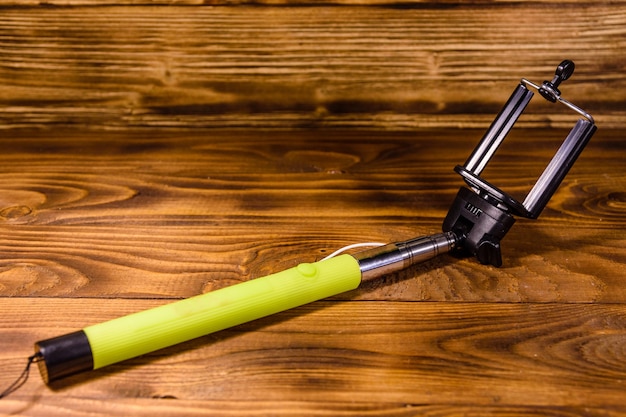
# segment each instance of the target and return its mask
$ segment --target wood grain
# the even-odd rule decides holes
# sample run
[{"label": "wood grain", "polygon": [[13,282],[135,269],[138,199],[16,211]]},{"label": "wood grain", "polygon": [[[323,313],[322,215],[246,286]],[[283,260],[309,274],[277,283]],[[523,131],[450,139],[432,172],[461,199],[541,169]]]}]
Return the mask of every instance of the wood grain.
[{"label": "wood grain", "polygon": [[[481,7],[494,5],[507,6],[511,3],[545,3],[544,0],[458,0],[443,0],[435,2],[430,0],[320,0],[313,2],[306,0],[157,0],[48,0],[44,1],[30,0],[7,0],[2,4],[6,7],[46,7],[87,6],[98,7],[116,5],[129,6],[127,5],[172,6],[209,6],[207,7],[248,5],[261,6],[299,6],[363,6],[405,8],[416,8],[435,7],[440,4],[442,8],[465,6]],[[565,0],[559,4],[568,4],[589,5],[585,0]],[[613,0],[611,4],[622,4],[625,0]]]},{"label": "wood grain", "polygon": [[[564,96],[593,113],[604,128],[624,126],[625,114],[624,47],[626,43],[626,4],[622,2],[600,3],[575,2],[554,4],[505,2],[447,6],[422,2],[398,4],[405,7],[266,7],[112,6],[90,7],[5,7],[0,18],[0,128],[49,128],[60,125],[98,130],[156,128],[184,129],[203,128],[376,128],[400,130],[434,127],[487,127],[522,76],[540,83],[553,75],[555,66],[564,58],[573,59],[579,66],[569,86],[563,85]],[[530,127],[571,126],[574,118],[563,107],[533,104],[521,122]]]},{"label": "wood grain", "polygon": [[[47,389],[34,377],[22,390],[0,402],[1,413],[25,415],[80,415],[86,410],[98,414],[157,415],[458,415],[619,415],[626,411],[624,400],[626,310],[622,271],[626,258],[624,239],[624,178],[621,174],[622,131],[600,131],[538,221],[518,221],[505,241],[505,268],[485,267],[470,259],[441,258],[369,284],[345,294],[66,381]],[[0,363],[5,371],[0,377],[0,386],[9,385],[34,342],[142,309],[230,285],[319,258],[339,246],[361,240],[398,240],[436,231],[461,181],[450,168],[464,158],[481,132],[455,129],[388,133],[360,131],[291,132],[211,131],[200,133],[94,133],[65,131],[61,134],[15,132],[0,141],[3,150],[0,239]],[[521,193],[566,132],[555,130],[518,130],[488,173],[493,178],[501,178],[503,187]]]},{"label": "wood grain", "polygon": [[[413,303],[399,302],[320,302],[226,331],[83,376],[74,377],[54,386],[52,391],[32,382],[0,406],[7,413],[32,405],[50,415],[74,415],[87,408],[103,415],[126,407],[140,415],[160,407],[156,415],[198,410],[204,403],[217,414],[251,414],[251,405],[267,412],[292,411],[296,414],[331,415],[335,413],[385,415],[414,415],[422,411],[436,415],[453,415],[468,406],[484,406],[503,416],[537,412],[549,415],[575,415],[588,409],[591,416],[624,409],[623,397],[626,381],[624,338],[626,334],[626,311],[623,305],[561,304],[558,309],[552,304]],[[0,377],[6,386],[29,350],[21,341],[35,339],[160,304],[164,301],[134,300],[44,300],[48,308],[64,314],[50,315],[28,299],[4,299],[7,309],[1,318],[5,326],[21,330],[6,334],[1,361],[10,374]]]},{"label": "wood grain", "polygon": [[[482,416],[610,417],[626,415],[626,288],[623,277],[626,260],[625,90],[626,2],[463,1],[329,0],[132,0],[8,0],[0,9],[0,391],[19,375],[35,341],[77,330],[87,325],[259,277],[326,256],[336,248],[359,241],[396,241],[437,232],[462,179],[451,169],[464,161],[522,76],[537,82],[551,78],[556,64],[566,57],[577,62],[576,74],[561,87],[565,97],[593,114],[600,129],[537,221],[519,219],[503,242],[504,268],[493,268],[447,255],[327,299],[45,387],[36,374],[17,392],[0,401],[0,415],[31,416],[398,416]],[[577,118],[565,109],[535,99],[483,175],[521,200]]]},{"label": "wood grain", "polygon": [[[53,140],[46,134],[31,134],[4,141],[0,202],[0,246],[2,250],[0,292],[12,296],[117,297],[186,297],[285,269],[305,260],[315,260],[346,244],[363,241],[396,241],[439,231],[441,222],[462,181],[451,169],[469,153],[466,135],[480,137],[481,132],[451,131],[372,135],[365,132],[288,133],[210,132],[205,135],[111,134],[98,136],[75,134]],[[520,220],[503,242],[506,270],[485,267],[470,260],[455,262],[437,260],[368,286],[348,298],[369,299],[549,302],[565,299],[571,302],[624,302],[626,295],[620,272],[626,258],[623,232],[625,180],[617,173],[620,163],[609,150],[620,146],[622,135],[605,132],[591,145],[539,221]],[[536,179],[532,173],[538,152],[563,139],[565,132],[524,132],[524,142],[514,140],[489,173],[505,189],[520,192]],[[511,165],[515,154],[522,165]]]}]

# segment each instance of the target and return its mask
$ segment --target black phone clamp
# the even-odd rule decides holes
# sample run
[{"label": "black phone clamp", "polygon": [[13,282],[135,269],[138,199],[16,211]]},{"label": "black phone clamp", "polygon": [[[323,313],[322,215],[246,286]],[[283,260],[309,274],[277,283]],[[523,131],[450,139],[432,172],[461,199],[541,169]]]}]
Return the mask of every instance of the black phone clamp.
[{"label": "black phone clamp", "polygon": [[[557,67],[553,81],[544,81],[541,86],[523,78],[463,166],[456,166],[454,170],[462,176],[471,189],[461,187],[443,223],[443,232],[451,231],[463,238],[455,251],[461,256],[476,256],[481,263],[498,267],[502,265],[500,242],[515,221],[513,215],[534,219],[538,217],[594,133],[597,128],[591,115],[561,97],[561,93],[557,87],[571,76],[575,67],[573,61],[565,60]],[[554,103],[560,102],[581,116],[532,188],[521,203],[506,193],[483,179],[480,175],[528,104],[535,93],[528,88],[536,89],[546,100]]]}]

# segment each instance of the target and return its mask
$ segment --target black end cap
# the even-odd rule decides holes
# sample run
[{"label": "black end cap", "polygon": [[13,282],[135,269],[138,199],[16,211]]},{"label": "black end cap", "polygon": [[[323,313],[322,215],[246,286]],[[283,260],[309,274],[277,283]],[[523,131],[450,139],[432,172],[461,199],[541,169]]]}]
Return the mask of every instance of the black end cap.
[{"label": "black end cap", "polygon": [[38,352],[42,359],[37,362],[43,380],[47,384],[65,377],[85,371],[93,370],[93,359],[92,352],[87,335],[81,330],[69,334],[37,342],[35,345],[35,351]]}]

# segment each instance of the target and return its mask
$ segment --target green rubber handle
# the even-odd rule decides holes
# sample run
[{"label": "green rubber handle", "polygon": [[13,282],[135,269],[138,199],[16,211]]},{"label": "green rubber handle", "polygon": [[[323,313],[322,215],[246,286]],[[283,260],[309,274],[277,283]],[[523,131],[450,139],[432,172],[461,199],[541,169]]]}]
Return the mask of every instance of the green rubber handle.
[{"label": "green rubber handle", "polygon": [[341,256],[314,263],[305,263],[284,271],[215,291],[161,306],[88,327],[83,330],[87,337],[93,358],[93,370],[237,325],[354,289],[361,283],[361,273],[358,262],[350,255]]}]

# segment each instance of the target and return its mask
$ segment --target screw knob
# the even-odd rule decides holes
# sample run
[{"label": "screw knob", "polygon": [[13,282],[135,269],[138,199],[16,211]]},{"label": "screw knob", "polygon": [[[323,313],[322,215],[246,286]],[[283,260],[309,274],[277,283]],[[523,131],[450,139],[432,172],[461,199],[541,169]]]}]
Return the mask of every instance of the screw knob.
[{"label": "screw knob", "polygon": [[544,81],[539,91],[542,96],[548,100],[552,102],[556,102],[561,93],[558,88],[561,82],[566,80],[570,78],[573,73],[575,69],[575,65],[573,61],[569,60],[564,60],[557,66],[554,77],[552,81]]}]

